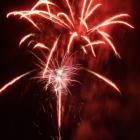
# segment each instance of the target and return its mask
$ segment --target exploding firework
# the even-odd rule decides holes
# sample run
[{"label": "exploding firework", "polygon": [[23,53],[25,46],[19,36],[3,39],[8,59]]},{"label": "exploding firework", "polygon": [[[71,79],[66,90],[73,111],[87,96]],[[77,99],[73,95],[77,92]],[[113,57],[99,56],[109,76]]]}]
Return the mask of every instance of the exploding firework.
[{"label": "exploding firework", "polygon": [[[38,40],[34,40],[38,34],[32,33],[26,35],[20,40],[19,45],[20,46],[27,42],[28,42],[28,46],[32,46],[33,51],[38,48],[45,54],[45,63],[41,58],[41,57],[35,54],[36,58],[40,61],[38,65],[40,69],[37,75],[33,76],[43,83],[46,93],[49,87],[52,91],[56,93],[57,103],[57,119],[59,134],[59,139],[61,139],[61,133],[60,135],[61,130],[62,104],[62,98],[64,94],[70,93],[69,88],[73,82],[77,83],[81,81],[75,80],[74,76],[77,75],[79,70],[83,70],[88,73],[93,75],[103,81],[114,89],[121,94],[120,90],[114,82],[100,74],[88,68],[83,68],[83,66],[75,63],[74,60],[80,57],[77,52],[83,51],[86,54],[90,55],[90,51],[95,58],[96,56],[94,45],[105,45],[105,46],[109,45],[114,52],[117,57],[121,57],[117,50],[113,42],[111,35],[107,32],[106,28],[108,29],[112,25],[116,25],[121,24],[133,29],[134,27],[125,20],[124,19],[129,17],[129,15],[125,13],[121,13],[113,16],[104,20],[97,24],[94,22],[93,18],[96,14],[97,10],[103,5],[99,3],[94,4],[93,0],[78,0],[79,3],[75,5],[68,0],[61,1],[63,6],[61,6],[50,0],[39,0],[32,8],[26,11],[16,11],[8,13],[7,17],[14,15],[20,17],[20,19],[25,19],[35,27],[40,33],[44,32],[41,27],[39,23],[41,19],[45,19],[45,21],[50,21],[53,26],[52,28],[59,30],[60,36],[55,40],[53,40],[53,45],[48,43],[48,45],[44,42]],[[8,87],[16,83],[22,78],[32,72],[28,72],[15,78],[6,84],[0,89],[0,93],[4,92]],[[63,39],[61,45],[58,45],[60,38]],[[78,45],[77,49],[75,49],[75,41]],[[68,35],[65,43],[65,35]],[[53,34],[54,38],[56,38],[56,34]],[[78,13],[76,9],[79,9]],[[47,35],[49,39],[49,34],[47,34]],[[93,22],[95,24],[90,24]],[[58,54],[58,56],[55,55]]]},{"label": "exploding firework", "polygon": [[[54,57],[54,55],[58,44],[59,38],[57,38],[52,48],[49,53],[48,58],[47,56],[47,61],[45,62],[37,56],[34,53],[34,55],[38,60],[39,63],[36,63],[39,69],[37,72],[39,73],[35,75],[34,78],[35,79],[40,82],[43,83],[45,91],[47,91],[49,87],[51,88],[53,92],[55,92],[57,100],[57,113],[58,133],[59,131],[58,139],[60,140],[61,138],[61,126],[62,108],[62,99],[63,95],[71,94],[70,93],[69,86],[71,86],[73,82],[74,83],[80,83],[80,81],[76,80],[75,80],[74,76],[76,76],[80,70],[84,70],[97,77],[105,82],[112,87],[117,91],[120,92],[120,91],[116,85],[111,81],[105,77],[95,72],[81,67],[81,65],[75,63],[74,61],[74,57],[76,53],[70,55],[66,53],[63,57],[61,55],[61,60],[58,59],[60,58]],[[21,75],[15,78],[6,84],[0,89],[0,93],[3,93],[8,88],[17,82],[22,78],[31,73],[32,71]]]},{"label": "exploding firework", "polygon": [[[85,43],[80,45],[80,50],[84,50],[82,51],[87,54],[87,48],[90,47],[91,51],[94,56],[96,56],[94,49],[94,46],[97,45],[103,44],[107,44],[111,47],[114,52],[116,56],[120,57],[120,56],[114,44],[110,35],[105,30],[105,28],[109,28],[109,26],[114,25],[121,24],[129,27],[130,28],[134,28],[133,26],[126,21],[125,21],[121,18],[125,18],[129,17],[129,15],[125,13],[121,13],[113,16],[107,19],[96,25],[91,25],[92,20],[89,20],[91,17],[96,15],[96,11],[103,5],[100,3],[96,3],[98,4],[93,5],[93,0],[83,0],[79,1],[79,4],[82,5],[81,8],[80,13],[76,11],[73,10],[81,6],[74,6],[67,0],[64,1],[64,4],[66,4],[67,8],[66,8],[68,12],[63,12],[66,10],[64,10],[54,3],[54,2],[46,0],[47,1],[41,0],[39,0],[30,10],[26,11],[17,11],[11,12],[6,16],[8,17],[14,15],[14,16],[19,15],[20,19],[24,18],[29,22],[37,29],[41,32],[41,29],[37,23],[39,23],[33,19],[37,16],[38,17],[46,19],[44,20],[49,20],[55,24],[56,24],[61,27],[67,29],[67,30],[69,34],[69,39],[67,45],[67,52],[70,52],[72,48],[72,45],[76,39],[78,39],[80,43],[81,40]],[[22,39],[20,45],[27,39],[33,35],[29,34]],[[94,35],[99,36],[100,40],[95,40],[95,39]],[[41,7],[46,6],[45,10]]]},{"label": "exploding firework", "polygon": [[73,81],[75,83],[79,83],[78,81],[73,78],[76,74],[77,76],[77,71],[81,69],[79,64],[74,64],[73,59],[74,61],[73,55],[75,54],[70,55],[70,56],[67,54],[64,55],[60,62],[58,58],[53,59],[54,56],[53,55],[55,50],[57,46],[58,41],[58,37],[56,41],[55,41],[53,46],[49,54],[47,61],[47,63],[44,63],[41,59],[39,63],[40,72],[36,78],[43,83],[45,91],[47,91],[50,86],[54,93],[55,92],[57,99],[57,114],[58,120],[57,118],[59,136],[58,137],[59,140],[61,139],[61,123],[62,103],[62,99],[63,95],[66,95],[71,92],[70,91],[68,87],[72,85]]},{"label": "exploding firework", "polygon": [[[42,68],[42,72],[40,74],[39,79],[43,82],[45,86],[44,89],[47,90],[49,86],[51,87],[56,94],[57,100],[57,109],[58,123],[59,135],[59,139],[61,139],[60,130],[61,132],[61,121],[62,103],[62,99],[63,95],[70,93],[70,91],[68,87],[72,85],[73,81],[74,83],[78,83],[79,82],[73,79],[73,78],[77,73],[78,69],[79,71],[80,69],[79,65],[74,65],[72,61],[73,59],[70,57],[65,56],[59,65],[58,60],[51,61],[50,65],[48,65],[47,70],[46,69],[46,63]],[[44,70],[45,70],[47,71],[44,74]]]}]

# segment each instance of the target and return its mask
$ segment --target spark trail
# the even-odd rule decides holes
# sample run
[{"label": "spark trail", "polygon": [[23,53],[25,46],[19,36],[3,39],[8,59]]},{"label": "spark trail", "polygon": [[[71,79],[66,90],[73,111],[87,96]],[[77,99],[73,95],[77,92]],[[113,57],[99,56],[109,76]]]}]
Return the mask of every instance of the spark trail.
[{"label": "spark trail", "polygon": [[1,88],[0,89],[0,95],[11,86],[13,85],[21,79],[26,76],[30,74],[32,71],[28,72],[27,72],[21,75],[16,77],[12,80],[6,84]]}]

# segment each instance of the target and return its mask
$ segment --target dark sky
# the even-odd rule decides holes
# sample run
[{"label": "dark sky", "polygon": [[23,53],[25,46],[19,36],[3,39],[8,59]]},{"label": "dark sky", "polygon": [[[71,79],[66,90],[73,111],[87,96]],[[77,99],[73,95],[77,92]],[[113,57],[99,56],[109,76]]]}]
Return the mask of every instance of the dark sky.
[{"label": "dark sky", "polygon": [[[94,131],[92,136],[86,138],[87,134],[81,139],[81,134],[77,133],[80,132],[86,131],[86,123],[82,122],[84,128],[78,129],[75,128],[74,124],[71,124],[69,129],[69,127],[64,129],[62,133],[64,140],[100,140],[107,140],[105,139],[114,140],[140,140],[140,72],[140,5],[140,0],[125,0],[125,2],[131,1],[131,8],[130,12],[132,17],[132,22],[135,27],[135,31],[126,31],[123,36],[123,39],[121,39],[122,45],[120,50],[123,57],[122,61],[119,63],[114,60],[109,60],[110,64],[108,65],[113,67],[112,77],[117,80],[122,91],[122,96],[115,99],[109,96],[110,100],[108,101],[109,107],[113,106],[112,117],[102,118],[100,123],[102,123],[105,125],[97,125],[93,120],[93,129]],[[11,88],[8,89],[5,93],[0,96],[0,140],[7,140],[11,139],[16,140],[50,140],[57,135],[57,129],[55,126],[55,119],[51,119],[51,115],[49,115],[41,110],[41,104],[49,105],[48,110],[51,110],[51,105],[55,108],[55,103],[53,99],[49,101],[50,103],[45,104],[44,97],[46,101],[50,97],[39,96],[38,92],[40,92],[40,87],[36,86],[36,83],[32,83],[27,79],[31,77],[27,77],[22,80]],[[6,15],[9,11],[19,9],[25,9],[27,6],[31,8],[33,0],[26,0],[22,1],[16,0],[1,0],[0,3],[0,68],[0,86],[4,85],[8,81],[14,77],[31,69],[35,66],[29,62],[34,60],[31,56],[26,50],[18,48],[18,43],[20,39],[24,34],[30,30],[29,24],[19,21],[15,18],[6,19]],[[55,110],[50,113],[56,115]],[[119,67],[114,66],[118,63]],[[106,111],[102,108],[102,112]],[[89,111],[84,111],[81,113],[88,112]],[[77,117],[78,122],[80,117]],[[108,112],[109,116],[112,114]],[[102,137],[96,136],[98,134]],[[72,122],[75,123],[76,119]],[[99,112],[99,115],[103,114]],[[84,109],[89,110],[85,107]],[[102,132],[97,131],[98,129]],[[99,128],[102,126],[102,129]],[[34,84],[33,88],[32,84]]]}]

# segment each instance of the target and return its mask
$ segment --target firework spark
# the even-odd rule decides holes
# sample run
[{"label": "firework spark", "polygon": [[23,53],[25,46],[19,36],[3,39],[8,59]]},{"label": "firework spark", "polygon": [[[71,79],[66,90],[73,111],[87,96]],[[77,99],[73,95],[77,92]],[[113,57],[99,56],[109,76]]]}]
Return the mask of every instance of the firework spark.
[{"label": "firework spark", "polygon": [[13,85],[21,79],[26,76],[30,74],[32,71],[28,72],[27,72],[21,75],[14,78],[14,79],[7,83],[1,88],[0,89],[0,94],[1,94],[11,86]]},{"label": "firework spark", "polygon": [[120,89],[116,86],[116,84],[109,79],[98,73],[87,69],[85,69],[87,72],[93,75],[102,80],[113,88],[119,93],[121,93]]},{"label": "firework spark", "polygon": [[44,78],[49,65],[50,61],[55,50],[57,46],[58,40],[60,38],[56,38],[58,39],[54,42],[54,44],[50,52],[49,56],[47,60],[46,66],[43,73],[43,78]]},{"label": "firework spark", "polygon": [[20,42],[19,45],[20,46],[30,38],[36,35],[32,33],[30,34],[29,34],[23,37]]},{"label": "firework spark", "polygon": [[45,49],[50,50],[47,46],[42,43],[39,43],[35,44],[36,45],[32,48],[34,49],[39,48],[43,49],[41,48]]}]

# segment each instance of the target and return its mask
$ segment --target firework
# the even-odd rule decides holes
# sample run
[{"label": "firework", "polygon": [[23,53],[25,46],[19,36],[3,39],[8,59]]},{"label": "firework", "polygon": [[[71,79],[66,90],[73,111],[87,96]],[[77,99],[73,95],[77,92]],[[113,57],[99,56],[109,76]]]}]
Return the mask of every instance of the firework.
[{"label": "firework", "polygon": [[[64,1],[64,5],[65,3],[69,12],[63,12],[64,10],[60,8],[58,4],[57,6],[54,2],[46,0],[47,1],[41,0],[39,0],[30,10],[26,11],[17,11],[11,12],[6,16],[8,17],[14,15],[14,16],[19,15],[20,19],[24,18],[29,22],[37,29],[41,31],[41,29],[37,23],[39,22],[35,21],[34,22],[34,17],[37,16],[42,18],[46,20],[49,20],[55,24],[67,29],[69,33],[69,38],[67,46],[67,52],[69,53],[72,49],[72,44],[74,43],[75,39],[82,40],[84,41],[84,44],[81,44],[81,47],[84,53],[87,53],[87,46],[90,47],[91,51],[94,56],[96,56],[94,49],[94,45],[107,44],[111,47],[114,52],[116,56],[120,57],[120,55],[116,49],[115,45],[112,41],[111,37],[104,29],[105,27],[109,28],[110,25],[114,25],[121,24],[129,27],[130,28],[134,28],[133,26],[126,21],[125,21],[121,18],[125,18],[129,17],[129,15],[125,13],[121,13],[113,16],[107,19],[96,25],[92,25],[91,27],[90,23],[95,21],[89,20],[93,14],[94,17],[96,15],[96,11],[102,6],[104,6],[100,3],[98,3],[93,5],[93,0],[82,0],[78,2],[82,5],[82,7],[80,13],[76,12],[74,12],[75,7],[67,0]],[[101,38],[98,40],[94,40],[90,37],[95,35],[95,34],[99,36]],[[40,7],[45,6],[47,6],[45,10]],[[30,37],[30,35],[26,37],[25,36],[24,41],[29,37]],[[96,44],[97,41],[102,43],[100,43]]]},{"label": "firework", "polygon": [[73,79],[72,78],[80,68],[78,68],[78,65],[72,65],[69,61],[72,61],[70,60],[66,63],[65,62],[63,63],[62,61],[60,65],[58,65],[58,62],[52,66],[48,67],[46,72],[43,76],[43,79],[41,76],[41,81],[42,79],[45,83],[46,81],[45,88],[47,90],[49,85],[50,86],[51,86],[53,90],[56,94],[58,102],[58,127],[61,128],[61,99],[63,94],[71,93],[70,92],[68,88],[72,83],[73,82],[79,82]]},{"label": "firework", "polygon": [[[59,30],[61,35],[62,41],[66,34],[67,36],[67,41],[60,46],[59,44],[60,36],[56,38],[56,33],[52,36],[57,39],[53,41],[53,45],[50,43],[46,44],[45,42],[37,40],[37,33],[30,33],[25,35],[19,42],[19,46],[21,46],[28,42],[27,48],[32,46],[32,50],[41,50],[45,55],[45,63],[41,57],[33,53],[35,57],[40,61],[38,65],[40,69],[38,75],[33,76],[43,83],[46,92],[50,89],[56,94],[57,104],[57,119],[59,134],[59,140],[61,139],[62,111],[62,107],[63,95],[70,93],[69,88],[73,82],[75,83],[79,83],[79,81],[75,80],[74,76],[77,75],[79,70],[83,70],[95,76],[110,86],[118,92],[121,93],[120,89],[118,88],[116,84],[109,79],[102,75],[94,71],[87,68],[84,68],[80,65],[75,63],[74,59],[79,57],[78,53],[75,53],[75,50],[79,52],[80,51],[88,55],[92,54],[95,58],[96,55],[94,46],[105,45],[105,46],[109,45],[115,54],[116,56],[120,58],[120,55],[117,50],[114,44],[111,36],[107,30],[111,25],[116,25],[121,24],[133,29],[133,26],[127,22],[125,18],[129,18],[129,15],[125,13],[120,13],[101,21],[97,24],[93,21],[93,17],[96,16],[97,10],[104,4],[100,3],[93,4],[93,0],[79,0],[79,3],[74,6],[69,0],[63,0],[61,5],[66,5],[61,7],[54,2],[50,0],[39,0],[31,9],[24,11],[16,11],[8,13],[6,17],[14,16],[18,16],[22,19],[26,20],[41,33],[44,32],[42,28],[39,23],[42,18],[46,21],[50,21],[54,25],[52,28],[56,29],[56,27],[60,27],[56,30]],[[15,78],[9,82],[0,89],[0,93],[4,92],[8,87],[16,83],[22,78],[32,72],[28,72]],[[74,42],[78,43],[78,49],[74,49]],[[80,9],[79,12],[75,11],[76,7]],[[66,31],[65,34],[63,34],[63,31]],[[61,50],[64,53],[60,54]],[[95,24],[91,25],[91,23],[92,22]],[[48,33],[48,38],[50,37]],[[58,54],[58,56],[55,55]]]},{"label": "firework", "polygon": [[57,99],[57,115],[58,119],[57,119],[58,124],[59,140],[61,139],[61,123],[62,103],[62,99],[63,95],[66,95],[71,92],[70,91],[68,87],[74,82],[75,83],[79,83],[78,81],[73,79],[74,76],[77,75],[77,71],[81,69],[79,64],[74,64],[72,55],[65,54],[63,57],[63,58],[59,63],[58,59],[53,59],[53,54],[57,46],[58,40],[58,38],[54,43],[54,47],[53,45],[51,52],[50,50],[49,56],[47,60],[47,63],[44,63],[41,59],[41,63],[39,63],[39,67],[41,72],[39,74],[36,78],[43,83],[45,91],[49,90],[48,89],[48,87],[52,87],[51,88],[56,95]]}]

